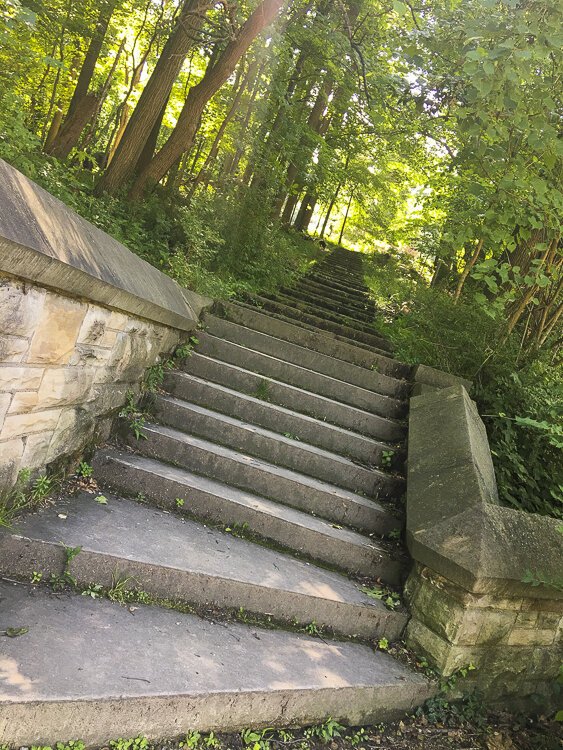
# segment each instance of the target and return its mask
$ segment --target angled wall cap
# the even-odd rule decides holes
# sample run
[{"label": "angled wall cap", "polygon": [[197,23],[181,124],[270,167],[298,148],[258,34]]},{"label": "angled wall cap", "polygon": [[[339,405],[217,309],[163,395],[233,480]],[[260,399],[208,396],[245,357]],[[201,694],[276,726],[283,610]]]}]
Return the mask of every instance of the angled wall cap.
[{"label": "angled wall cap", "polygon": [[70,208],[5,162],[0,159],[0,271],[73,296],[100,303],[119,310],[182,330],[193,330],[202,310],[213,301],[194,292],[183,289],[173,280],[133,253],[121,243],[74,212]]},{"label": "angled wall cap", "polygon": [[464,386],[458,384],[442,390],[432,390],[411,399],[409,423],[409,445],[407,499],[407,542],[413,558],[471,592],[538,598],[563,598],[563,593],[550,585],[531,586],[522,582],[528,571],[545,581],[563,579],[563,537],[558,530],[560,522],[553,518],[517,511],[499,505],[493,464],[484,425]]}]

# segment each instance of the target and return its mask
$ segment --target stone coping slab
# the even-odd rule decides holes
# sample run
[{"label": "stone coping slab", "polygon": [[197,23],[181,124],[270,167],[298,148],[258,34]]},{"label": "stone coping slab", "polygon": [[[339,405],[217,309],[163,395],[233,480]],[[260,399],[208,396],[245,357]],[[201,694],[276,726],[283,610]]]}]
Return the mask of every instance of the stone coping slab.
[{"label": "stone coping slab", "polygon": [[59,200],[4,161],[0,159],[0,271],[73,296],[100,303],[130,314],[179,329],[188,331],[195,328],[202,309],[211,305],[211,300],[196,293],[182,288],[173,280],[136,255],[121,243],[80,216]]},{"label": "stone coping slab", "polygon": [[410,411],[407,501],[407,542],[413,558],[472,593],[539,599],[563,599],[563,592],[550,585],[533,586],[522,581],[528,571],[548,582],[563,579],[563,537],[558,529],[561,523],[557,519],[499,506],[493,465],[485,427],[463,384],[459,383],[440,390],[430,390],[412,398]]}]

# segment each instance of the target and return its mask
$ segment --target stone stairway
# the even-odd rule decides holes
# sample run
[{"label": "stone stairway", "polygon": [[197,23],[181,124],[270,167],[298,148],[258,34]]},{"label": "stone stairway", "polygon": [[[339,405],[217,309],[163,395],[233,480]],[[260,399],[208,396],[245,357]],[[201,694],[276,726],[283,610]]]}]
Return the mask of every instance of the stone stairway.
[{"label": "stone stairway", "polygon": [[[144,734],[150,738],[174,736],[193,728],[230,730],[248,726],[311,724],[331,717],[357,725],[403,715],[432,694],[429,684],[384,653],[348,639],[398,639],[406,622],[405,611],[388,609],[368,592],[382,585],[400,587],[409,564],[395,536],[402,527],[403,470],[408,367],[394,359],[388,343],[373,328],[375,310],[363,286],[360,255],[338,249],[319,262],[295,286],[240,302],[219,302],[204,319],[195,353],[165,379],[165,391],[154,398],[151,423],[145,426],[143,440],[129,434],[124,444],[99,450],[93,467],[106,502],[87,492],[64,498],[0,534],[0,629],[28,627],[27,634],[0,642],[0,742],[27,745],[81,738],[88,743],[106,743],[111,737]],[[65,570],[85,593],[51,593],[47,587],[17,584],[7,579],[59,576]],[[96,595],[91,583],[116,591],[130,588],[143,592],[135,597],[150,603],[127,607]],[[235,610],[241,623],[222,616]],[[183,606],[170,610],[171,600]]]}]

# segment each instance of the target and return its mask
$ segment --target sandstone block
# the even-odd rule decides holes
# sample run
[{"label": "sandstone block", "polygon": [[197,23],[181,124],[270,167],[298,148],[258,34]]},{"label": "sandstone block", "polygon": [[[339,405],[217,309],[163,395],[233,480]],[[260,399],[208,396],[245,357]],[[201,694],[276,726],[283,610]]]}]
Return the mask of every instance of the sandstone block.
[{"label": "sandstone block", "polygon": [[49,294],[46,299],[42,314],[33,337],[27,361],[34,363],[44,363],[63,364],[68,362],[74,350],[78,335],[87,310],[86,304],[61,296]]},{"label": "sandstone block", "polygon": [[30,434],[52,430],[56,428],[60,413],[59,409],[48,410],[27,414],[6,415],[4,425],[1,436],[5,439],[20,437]]},{"label": "sandstone block", "polygon": [[105,348],[100,346],[83,344],[78,344],[75,349],[68,363],[70,367],[92,367],[101,368],[105,367],[111,356],[111,348]]},{"label": "sandstone block", "polygon": [[44,371],[42,367],[14,366],[9,365],[5,366],[0,365],[0,392],[33,390],[39,388]]},{"label": "sandstone block", "polygon": [[46,370],[38,395],[39,405],[43,408],[48,408],[57,405],[63,406],[87,401],[91,398],[90,394],[94,376],[93,368],[86,369],[78,368],[57,368]]},{"label": "sandstone block", "polygon": [[90,305],[86,313],[76,341],[80,343],[102,345],[101,343],[107,331],[112,314],[110,311],[95,305]]},{"label": "sandstone block", "polygon": [[7,393],[3,394],[0,394],[0,435],[1,433],[1,429],[6,415],[10,406],[11,400],[13,398],[11,394]]},{"label": "sandstone block", "polygon": [[0,362],[20,362],[24,359],[29,347],[29,340],[25,338],[5,335],[0,335]]},{"label": "sandstone block", "polygon": [[38,407],[38,391],[21,391],[14,393],[10,407],[8,412],[16,414],[29,412]]},{"label": "sandstone block", "polygon": [[25,446],[21,463],[22,467],[33,469],[43,467],[47,462],[48,449],[53,436],[53,430],[41,433],[33,434],[28,436],[25,441]]},{"label": "sandstone block", "polygon": [[63,410],[60,414],[60,418],[56,426],[56,429],[50,444],[47,456],[47,462],[52,461],[61,456],[66,455],[71,455],[80,451],[89,440],[93,431],[94,419],[88,412],[83,409],[70,407]]},{"label": "sandstone block", "polygon": [[534,628],[530,629],[518,628],[514,628],[510,633],[507,639],[508,646],[548,646],[553,644],[556,634],[554,630],[550,630]]},{"label": "sandstone block", "polygon": [[21,466],[21,460],[24,447],[24,443],[21,437],[9,440],[0,442],[0,489],[10,487],[14,484]]},{"label": "sandstone block", "polygon": [[38,287],[26,285],[4,277],[0,279],[0,330],[4,333],[15,336],[28,337],[32,335],[41,317],[46,291]]}]

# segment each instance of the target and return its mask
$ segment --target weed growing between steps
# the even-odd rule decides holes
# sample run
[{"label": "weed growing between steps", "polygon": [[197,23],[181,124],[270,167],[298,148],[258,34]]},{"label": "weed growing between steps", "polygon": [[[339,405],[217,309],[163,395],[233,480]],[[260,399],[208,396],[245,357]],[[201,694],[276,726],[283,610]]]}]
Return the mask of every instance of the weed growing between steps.
[{"label": "weed growing between steps", "polygon": [[196,336],[190,336],[187,342],[177,347],[171,356],[156,363],[147,369],[140,386],[140,398],[131,390],[126,393],[126,403],[118,415],[125,421],[137,440],[144,438],[143,430],[146,420],[150,415],[150,399],[152,395],[161,392],[162,386],[166,373],[177,368],[180,362],[191,355],[194,347],[199,343]]},{"label": "weed growing between steps", "polygon": [[15,486],[9,490],[0,493],[0,527],[10,528],[15,518],[23,513],[35,510],[42,506],[50,495],[60,488],[63,480],[61,475],[53,475],[41,474],[33,480],[31,470],[26,468],[20,471]]}]

